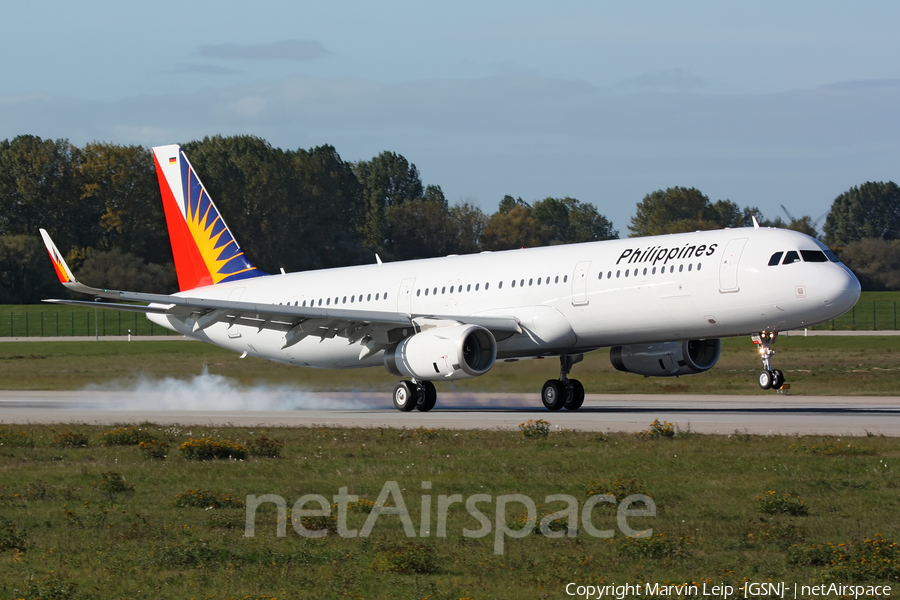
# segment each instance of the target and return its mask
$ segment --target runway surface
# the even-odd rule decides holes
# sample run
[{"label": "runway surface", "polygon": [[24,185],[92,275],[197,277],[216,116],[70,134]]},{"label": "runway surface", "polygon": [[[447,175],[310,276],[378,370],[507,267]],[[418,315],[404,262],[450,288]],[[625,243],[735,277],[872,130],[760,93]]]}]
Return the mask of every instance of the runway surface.
[{"label": "runway surface", "polygon": [[225,390],[212,385],[205,389],[154,388],[137,391],[0,391],[0,423],[43,423],[72,422],[98,424],[153,422],[163,424],[266,426],[419,427],[457,429],[517,429],[519,424],[530,419],[545,419],[554,427],[586,431],[642,431],[656,418],[674,423],[681,429],[701,433],[731,434],[736,431],[758,434],[785,434],[900,435],[900,397],[820,397],[777,395],[762,396],[684,395],[588,395],[584,406],[576,412],[543,410],[537,394],[499,394],[443,393],[434,411],[402,413],[393,408],[388,393],[311,393],[286,388]]}]

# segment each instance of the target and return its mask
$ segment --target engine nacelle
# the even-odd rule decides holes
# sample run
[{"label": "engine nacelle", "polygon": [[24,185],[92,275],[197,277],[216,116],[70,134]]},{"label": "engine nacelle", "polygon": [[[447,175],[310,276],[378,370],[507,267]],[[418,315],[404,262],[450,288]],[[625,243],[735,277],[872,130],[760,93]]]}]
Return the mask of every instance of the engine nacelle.
[{"label": "engine nacelle", "polygon": [[384,359],[385,367],[391,374],[429,381],[473,378],[485,374],[493,365],[496,359],[497,345],[494,337],[487,329],[476,325],[456,325],[425,330],[401,341],[393,348],[385,352]]},{"label": "engine nacelle", "polygon": [[664,377],[694,374],[707,371],[717,363],[721,352],[721,341],[717,339],[703,339],[640,345],[618,346],[611,348],[609,357],[616,370],[648,376]]}]

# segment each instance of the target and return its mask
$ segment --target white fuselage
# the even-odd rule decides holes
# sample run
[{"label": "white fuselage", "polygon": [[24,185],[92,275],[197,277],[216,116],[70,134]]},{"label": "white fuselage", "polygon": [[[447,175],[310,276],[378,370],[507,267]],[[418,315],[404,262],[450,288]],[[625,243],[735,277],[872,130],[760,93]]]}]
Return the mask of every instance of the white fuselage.
[{"label": "white fuselage", "polygon": [[[692,339],[716,338],[799,328],[834,318],[855,305],[861,289],[854,274],[838,261],[767,265],[775,252],[823,249],[813,238],[787,229],[741,228],[527,249],[275,275],[190,290],[192,297],[250,302],[405,313],[414,316],[515,316],[520,320],[524,333],[497,336],[498,359],[577,353],[602,347]],[[284,332],[222,322],[195,333],[183,322],[165,315],[147,314],[152,321],[186,335],[261,358],[310,367],[345,368],[382,365],[382,351],[360,361],[360,346],[340,337],[326,338],[310,337],[284,349]]]}]

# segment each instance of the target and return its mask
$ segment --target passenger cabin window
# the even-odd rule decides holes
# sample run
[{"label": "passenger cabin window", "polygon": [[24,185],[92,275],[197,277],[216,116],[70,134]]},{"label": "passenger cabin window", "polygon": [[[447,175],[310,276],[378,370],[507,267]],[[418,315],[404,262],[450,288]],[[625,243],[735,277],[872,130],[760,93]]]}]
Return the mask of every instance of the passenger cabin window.
[{"label": "passenger cabin window", "polygon": [[784,253],[782,252],[777,252],[772,255],[770,259],[769,258],[768,266],[774,266],[778,265]]},{"label": "passenger cabin window", "polygon": [[825,253],[819,250],[800,250],[800,253],[804,262],[828,262],[828,259],[825,255]]},{"label": "passenger cabin window", "polygon": [[788,251],[786,254],[784,259],[782,263],[783,265],[795,263],[801,261],[798,251]]},{"label": "passenger cabin window", "polygon": [[501,280],[498,284],[498,289],[502,289],[503,282]]}]

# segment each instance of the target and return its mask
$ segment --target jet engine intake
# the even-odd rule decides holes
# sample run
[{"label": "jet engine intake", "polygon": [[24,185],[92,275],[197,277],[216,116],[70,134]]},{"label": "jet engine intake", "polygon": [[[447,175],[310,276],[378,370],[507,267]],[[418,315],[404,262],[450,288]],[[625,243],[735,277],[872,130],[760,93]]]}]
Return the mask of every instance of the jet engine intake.
[{"label": "jet engine intake", "polygon": [[717,363],[721,352],[721,341],[717,339],[702,339],[639,345],[618,346],[610,348],[610,361],[617,370],[647,376],[665,377],[672,376],[688,375],[707,371]]},{"label": "jet engine intake", "polygon": [[482,326],[462,324],[425,330],[403,340],[384,353],[384,364],[386,369],[394,375],[429,381],[473,378],[485,374],[495,363],[497,351],[497,344],[492,334]]}]

